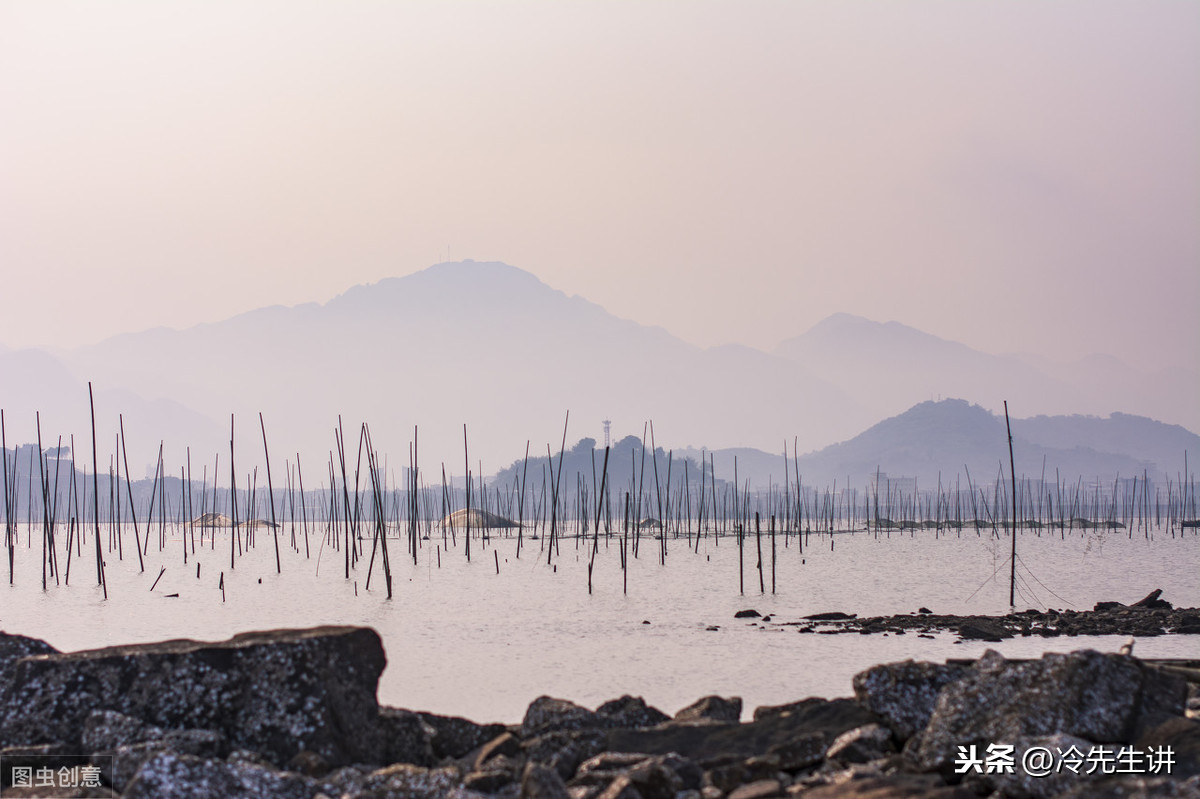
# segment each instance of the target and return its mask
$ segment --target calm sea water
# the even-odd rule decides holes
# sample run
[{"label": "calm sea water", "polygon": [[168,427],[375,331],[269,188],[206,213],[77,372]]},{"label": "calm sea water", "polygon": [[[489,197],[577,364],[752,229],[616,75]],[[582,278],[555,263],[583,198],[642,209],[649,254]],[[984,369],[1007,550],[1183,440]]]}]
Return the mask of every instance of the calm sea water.
[{"label": "calm sea water", "polygon": [[[515,537],[473,542],[470,564],[461,547],[442,549],[441,537],[423,543],[415,566],[401,539],[388,541],[395,595],[388,601],[378,563],[368,591],[365,558],[346,580],[343,554],[311,537],[309,559],[287,529],[279,533],[283,574],[277,574],[271,531],[258,531],[256,546],[230,567],[228,531],[218,532],[216,548],[191,551],[184,566],[180,536],[169,534],[162,552],[155,533],[141,573],[128,532],[123,560],[107,555],[107,601],[97,585],[93,545],[71,561],[70,584],[42,587],[40,531],[21,531],[13,585],[0,584],[0,629],[41,638],[66,651],[175,638],[217,640],[248,630],[333,624],[369,625],[381,633],[389,661],[378,691],[382,703],[487,721],[518,722],[531,700],[545,693],[592,706],[629,692],[671,714],[706,693],[742,696],[747,718],[754,707],[816,696],[850,696],[852,675],[880,661],[978,656],[990,646],[1013,658],[1086,648],[1114,651],[1128,640],[1122,637],[1013,639],[998,644],[956,643],[956,636],[809,635],[733,617],[737,610],[753,608],[781,622],[832,610],[865,615],[908,613],[923,605],[938,613],[997,614],[1008,612],[1008,541],[970,532],[937,536],[932,532],[811,536],[803,550],[779,536],[774,550],[776,593],[771,593],[771,544],[762,537],[765,593],[760,593],[754,538],[744,551],[744,594],[739,593],[739,552],[734,538],[703,539],[697,552],[683,539],[669,539],[666,565],[659,564],[657,540],[642,538],[639,557],[629,559],[628,594],[623,594],[618,539],[600,539],[590,596],[586,580],[590,543],[565,538],[549,565],[544,540],[526,541],[518,560]],[[1177,606],[1200,607],[1200,537],[1077,531],[1074,535],[1022,532],[1018,540],[1019,607],[1090,609],[1097,600],[1134,602],[1156,587]],[[1147,657],[1200,657],[1200,635],[1140,638],[1134,652]]]}]

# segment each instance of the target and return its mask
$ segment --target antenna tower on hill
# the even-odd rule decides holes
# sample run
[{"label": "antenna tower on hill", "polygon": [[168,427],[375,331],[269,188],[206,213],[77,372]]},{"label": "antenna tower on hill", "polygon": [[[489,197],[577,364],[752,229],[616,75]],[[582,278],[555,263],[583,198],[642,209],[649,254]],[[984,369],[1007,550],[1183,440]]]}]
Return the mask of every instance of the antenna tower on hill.
[{"label": "antenna tower on hill", "polygon": [[604,435],[604,444],[607,449],[610,445],[610,435],[611,421],[607,419],[603,421]]}]

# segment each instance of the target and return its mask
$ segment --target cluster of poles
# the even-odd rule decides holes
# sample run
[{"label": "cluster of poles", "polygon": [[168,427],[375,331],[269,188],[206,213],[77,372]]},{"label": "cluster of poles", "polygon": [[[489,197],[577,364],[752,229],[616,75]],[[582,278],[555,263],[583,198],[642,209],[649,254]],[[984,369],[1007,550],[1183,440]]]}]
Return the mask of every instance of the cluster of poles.
[{"label": "cluster of poles", "polygon": [[[365,588],[369,589],[378,564],[388,599],[394,591],[388,541],[403,542],[413,562],[440,535],[432,554],[440,567],[442,551],[457,548],[460,534],[466,559],[493,536],[515,537],[518,559],[529,537],[550,565],[561,553],[561,538],[574,539],[576,549],[588,547],[588,590],[601,541],[618,546],[624,592],[628,590],[628,563],[650,541],[661,565],[679,541],[695,553],[706,538],[715,546],[732,535],[739,550],[739,591],[745,592],[746,550],[753,545],[760,592],[766,592],[764,544],[770,556],[770,586],[776,592],[776,544],[811,546],[811,536],[850,532],[932,529],[936,535],[965,529],[998,537],[1017,528],[1069,532],[1099,528],[1178,533],[1197,528],[1195,485],[1184,454],[1184,472],[1163,487],[1152,483],[1148,474],[1107,483],[1045,479],[1017,478],[1001,466],[991,484],[976,484],[967,468],[965,488],[958,477],[930,491],[877,476],[862,492],[847,482],[820,489],[804,485],[795,444],[783,447],[783,481],[752,489],[749,480],[739,482],[736,456],[731,481],[717,479],[714,455],[705,463],[659,455],[651,423],[644,429],[640,448],[630,449],[629,481],[610,479],[611,447],[590,450],[590,474],[579,471],[564,482],[568,412],[557,459],[548,443],[539,481],[530,482],[528,441],[522,465],[503,480],[485,481],[482,467],[471,469],[466,425],[463,429],[463,479],[456,485],[441,463],[439,483],[429,484],[419,464],[418,431],[414,428],[402,481],[397,481],[373,442],[369,425],[360,425],[355,447],[339,419],[319,487],[306,491],[299,453],[285,460],[277,497],[265,421],[259,416],[267,492],[260,491],[257,465],[240,478],[235,457],[235,420],[231,415],[227,489],[218,489],[221,453],[194,479],[190,448],[176,476],[167,474],[161,442],[149,488],[130,477],[123,417],[119,423],[102,493],[93,402],[90,471],[76,463],[74,435],[67,436],[69,459],[65,459],[61,435],[54,450],[43,449],[40,414],[37,418],[37,446],[14,450],[10,461],[4,415],[0,409],[5,542],[12,585],[23,492],[27,547],[32,547],[34,528],[41,527],[42,585],[69,583],[72,561],[94,556],[97,582],[107,595],[105,548],[123,562],[130,544],[144,573],[152,536],[162,553],[178,538],[183,565],[206,547],[215,552],[219,533],[228,533],[230,571],[263,531],[269,532],[277,572],[281,574],[280,531],[287,527],[292,550],[319,562],[326,547],[337,553],[347,580],[366,562]],[[28,448],[24,486],[19,485],[18,454]]]}]

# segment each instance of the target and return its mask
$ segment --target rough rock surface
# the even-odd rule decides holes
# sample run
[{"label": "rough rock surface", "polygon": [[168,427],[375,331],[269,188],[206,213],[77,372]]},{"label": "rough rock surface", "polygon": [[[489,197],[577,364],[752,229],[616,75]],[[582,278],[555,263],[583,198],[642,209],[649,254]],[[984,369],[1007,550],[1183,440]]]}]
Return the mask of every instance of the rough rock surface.
[{"label": "rough rock surface", "polygon": [[968,640],[996,641],[1017,636],[1049,637],[1089,635],[1117,635],[1143,637],[1171,634],[1200,634],[1200,608],[1174,608],[1167,602],[1159,599],[1156,604],[1127,606],[1116,602],[1101,602],[1092,610],[1025,610],[1001,616],[963,616],[922,613],[864,618],[838,613],[813,614],[800,621],[762,620],[761,625],[782,629],[793,628],[803,633],[837,634],[841,633],[890,634],[953,632]]},{"label": "rough rock surface", "polygon": [[534,700],[528,707],[521,726],[522,736],[529,737],[551,732],[577,730],[597,727],[602,725],[595,712],[569,701],[546,696],[541,696]]},{"label": "rough rock surface", "polygon": [[558,772],[552,768],[539,763],[531,762],[525,768],[520,785],[520,796],[524,799],[570,799],[566,786]]},{"label": "rough rock surface", "polygon": [[0,631],[0,691],[11,679],[11,670],[18,659],[33,655],[56,654],[60,651],[42,640],[11,634]]},{"label": "rough rock surface", "polygon": [[439,758],[453,758],[462,757],[505,732],[506,728],[501,724],[479,724],[463,718],[443,716],[427,713],[418,713],[421,719],[433,732],[431,743],[433,754]]},{"label": "rough rock surface", "polygon": [[841,763],[865,763],[884,758],[895,752],[891,730],[881,724],[869,724],[844,732],[831,742],[825,754],[827,759]]},{"label": "rough rock surface", "polygon": [[0,687],[0,746],[59,742],[78,745],[87,716],[95,710],[112,710],[163,728],[202,728],[223,733],[234,746],[254,750],[280,766],[305,748],[317,753],[333,766],[359,761],[380,762],[385,758],[385,741],[380,729],[376,687],[386,660],[378,634],[368,628],[322,627],[313,629],[246,633],[219,644],[180,640],[147,645],[118,647],[68,654],[48,654],[22,658],[13,664],[9,683]]},{"label": "rough rock surface", "polygon": [[596,709],[596,714],[603,722],[605,727],[650,727],[669,720],[671,718],[658,709],[648,705],[643,698],[626,695],[604,703]]},{"label": "rough rock surface", "polygon": [[1200,796],[1200,777],[1181,782],[1172,778],[1135,776],[1130,775],[1083,783],[1075,788],[1059,794],[1055,799],[1195,799]]},{"label": "rough rock surface", "polygon": [[461,775],[456,769],[450,768],[429,769],[408,764],[397,764],[372,772],[365,777],[360,788],[348,794],[355,799],[420,799],[446,796],[461,785]]},{"label": "rough rock surface", "polygon": [[564,780],[571,777],[581,763],[607,749],[612,751],[612,747],[606,747],[606,735],[604,731],[593,729],[585,730],[562,730],[541,735],[525,741],[522,745],[522,752],[529,761],[548,765],[554,768]]},{"label": "rough rock surface", "polygon": [[712,695],[703,698],[677,712],[674,719],[678,721],[698,721],[707,720],[723,722],[739,722],[743,705],[741,697],[723,697]]},{"label": "rough rock surface", "polygon": [[889,777],[869,777],[822,786],[794,795],[809,799],[978,799],[978,795],[973,791],[960,786],[947,786],[926,775],[897,775]]},{"label": "rough rock surface", "polygon": [[809,733],[822,732],[831,739],[850,729],[879,720],[850,699],[818,700],[801,703],[796,709],[769,715],[750,723],[671,724],[643,730],[611,730],[607,737],[607,749],[611,751],[640,752],[662,755],[671,752],[696,760],[724,755],[752,756],[765,754],[773,746],[782,745]]},{"label": "rough rock surface", "polygon": [[1142,723],[1158,714],[1182,716],[1187,688],[1182,679],[1148,667],[1131,657],[1085,650],[1067,655],[1049,653],[1040,660],[1012,664],[990,649],[970,673],[946,685],[938,697],[928,725],[910,750],[917,766],[923,770],[942,769],[952,760],[959,746],[1014,742],[1020,738],[1064,733],[1099,743],[1133,741]]},{"label": "rough rock surface", "polygon": [[933,711],[938,695],[944,686],[964,676],[968,670],[964,667],[910,661],[876,666],[854,676],[853,685],[856,698],[865,709],[883,718],[900,741],[906,740],[926,726]]},{"label": "rough rock surface", "polygon": [[385,746],[382,762],[411,764],[421,766],[432,766],[436,759],[432,742],[437,735],[437,730],[426,722],[420,714],[405,710],[385,707],[380,709],[379,714],[380,728]]},{"label": "rough rock surface", "polygon": [[233,764],[219,760],[205,759],[187,755],[165,752],[157,755],[143,765],[122,795],[122,799],[161,799],[166,796],[175,799],[258,799],[263,796],[278,799],[313,799],[321,789],[316,781],[291,772],[280,772],[267,768],[246,764]]},{"label": "rough rock surface", "polygon": [[1152,747],[1170,747],[1174,754],[1174,765],[1172,774],[1180,778],[1200,776],[1200,721],[1187,718],[1167,717],[1164,721],[1146,730],[1136,741],[1136,745],[1141,748]]},{"label": "rough rock surface", "polygon": [[[54,727],[41,744],[0,739],[4,764],[99,765],[104,787],[50,792],[4,787],[4,796],[277,797],[284,799],[673,799],[955,799],[1200,798],[1200,722],[1183,714],[1200,675],[1191,662],[1154,666],[1132,657],[1085,651],[1016,663],[990,652],[978,661],[945,666],[908,662],[873,667],[855,677],[856,700],[809,699],[755,709],[752,723],[738,723],[740,706],[708,696],[673,721],[638,697],[623,696],[593,709],[543,696],[530,705],[523,725],[508,727],[377,706],[374,679],[334,674],[356,655],[383,658],[372,632],[337,629],[267,633],[222,644],[171,643],[70,656],[48,653],[8,660],[14,678],[0,697],[0,729],[27,734],[40,721],[59,723],[53,711],[79,723]],[[1098,743],[1117,749],[1172,747],[1175,759],[1168,773],[1159,762],[1149,774],[1088,773],[1088,757]],[[1073,750],[1079,767],[1042,776],[985,766],[988,744],[1011,744],[1013,763],[1022,764],[1025,751]],[[303,736],[286,749],[262,730],[301,722]],[[958,768],[969,746],[976,748],[979,768]],[[33,705],[18,712],[26,697],[15,686],[32,689]],[[342,749],[330,748],[336,734]]]}]

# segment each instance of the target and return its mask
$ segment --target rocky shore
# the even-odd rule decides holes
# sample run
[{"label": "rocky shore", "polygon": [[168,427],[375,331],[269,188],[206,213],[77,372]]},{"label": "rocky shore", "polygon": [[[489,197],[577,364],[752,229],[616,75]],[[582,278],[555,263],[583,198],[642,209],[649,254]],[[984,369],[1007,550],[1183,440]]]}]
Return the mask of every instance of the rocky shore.
[{"label": "rocky shore", "polygon": [[[490,796],[538,799],[708,799],[966,797],[1200,797],[1200,672],[1156,667],[1132,656],[1083,651],[1017,663],[990,651],[973,665],[906,662],[876,666],[854,677],[853,698],[811,699],[756,709],[745,723],[739,697],[705,697],[671,716],[628,695],[589,709],[551,696],[535,699],[519,725],[488,724],[377,705],[376,688],[386,660],[379,636],[369,628],[324,627],[243,634],[219,643],[176,641],[63,654],[35,639],[0,633],[0,796],[332,799],[481,799]],[[1059,765],[1040,777],[1030,755],[1044,752]]]},{"label": "rocky shore", "polygon": [[[750,609],[739,612],[734,618],[751,619],[747,623],[765,626],[795,628],[799,633],[833,634],[847,633],[904,635],[909,633],[930,637],[935,633],[955,633],[965,640],[999,641],[1018,636],[1056,637],[1060,636],[1113,635],[1149,637],[1171,634],[1200,634],[1200,608],[1174,608],[1171,603],[1161,598],[1161,590],[1156,590],[1131,606],[1116,602],[1100,602],[1090,611],[1028,609],[1003,616],[974,616],[940,615],[926,608],[907,615],[863,618],[837,611],[810,615],[798,620],[782,621]],[[1200,638],[1196,652],[1200,657]]]}]

